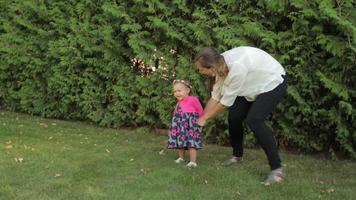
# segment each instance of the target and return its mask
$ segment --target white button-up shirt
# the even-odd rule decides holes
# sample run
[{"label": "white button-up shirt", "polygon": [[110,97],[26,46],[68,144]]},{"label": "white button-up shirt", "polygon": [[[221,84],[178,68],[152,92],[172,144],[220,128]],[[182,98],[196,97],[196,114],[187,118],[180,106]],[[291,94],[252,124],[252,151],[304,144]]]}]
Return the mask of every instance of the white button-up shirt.
[{"label": "white button-up shirt", "polygon": [[249,101],[254,101],[259,94],[270,91],[282,83],[284,79],[281,75],[285,75],[285,70],[279,62],[266,52],[258,48],[241,46],[243,47],[234,48],[223,53],[222,54],[229,70],[228,75],[225,77],[216,76],[216,81],[213,87],[212,96],[213,99],[228,107],[233,104],[237,96],[243,96]]}]

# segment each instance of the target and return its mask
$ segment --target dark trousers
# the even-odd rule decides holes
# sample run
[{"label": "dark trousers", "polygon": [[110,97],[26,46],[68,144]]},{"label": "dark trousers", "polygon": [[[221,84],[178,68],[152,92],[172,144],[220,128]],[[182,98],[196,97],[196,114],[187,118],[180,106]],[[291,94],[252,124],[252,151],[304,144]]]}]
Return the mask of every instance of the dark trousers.
[{"label": "dark trousers", "polygon": [[230,142],[233,149],[233,155],[239,157],[243,156],[243,141],[244,137],[243,130],[243,124],[244,120],[253,132],[258,142],[263,149],[267,157],[271,170],[281,167],[281,160],[278,153],[277,145],[271,130],[267,125],[266,127],[265,121],[270,113],[275,109],[277,105],[286,95],[287,85],[287,81],[285,76],[284,78],[284,82],[279,85],[271,91],[258,95],[255,101],[251,102],[247,101],[244,97],[237,97],[233,105],[229,109],[228,121],[229,125]]}]

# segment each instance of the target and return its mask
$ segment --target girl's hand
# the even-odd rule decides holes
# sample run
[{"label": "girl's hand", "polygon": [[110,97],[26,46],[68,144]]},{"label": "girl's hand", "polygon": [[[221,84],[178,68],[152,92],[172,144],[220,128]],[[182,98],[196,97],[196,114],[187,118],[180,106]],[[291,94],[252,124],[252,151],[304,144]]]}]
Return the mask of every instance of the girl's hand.
[{"label": "girl's hand", "polygon": [[200,117],[199,119],[198,117],[197,123],[198,125],[203,127],[203,125],[204,127],[206,123],[206,119],[202,117]]}]

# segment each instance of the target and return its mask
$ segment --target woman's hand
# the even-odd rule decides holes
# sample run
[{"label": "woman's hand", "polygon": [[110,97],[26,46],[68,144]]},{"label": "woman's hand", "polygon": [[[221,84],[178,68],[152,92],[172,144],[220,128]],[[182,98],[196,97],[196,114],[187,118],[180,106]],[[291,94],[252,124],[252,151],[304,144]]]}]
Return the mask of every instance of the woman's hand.
[{"label": "woman's hand", "polygon": [[206,119],[202,117],[200,117],[199,119],[198,117],[197,123],[198,125],[203,127],[203,125],[204,127],[206,123]]},{"label": "woman's hand", "polygon": [[197,124],[201,126],[203,126],[205,125],[207,120],[210,119],[212,119],[217,114],[222,111],[225,107],[224,105],[219,102],[216,101],[212,99],[210,99],[206,108],[204,111],[205,113],[201,117],[197,119]]}]

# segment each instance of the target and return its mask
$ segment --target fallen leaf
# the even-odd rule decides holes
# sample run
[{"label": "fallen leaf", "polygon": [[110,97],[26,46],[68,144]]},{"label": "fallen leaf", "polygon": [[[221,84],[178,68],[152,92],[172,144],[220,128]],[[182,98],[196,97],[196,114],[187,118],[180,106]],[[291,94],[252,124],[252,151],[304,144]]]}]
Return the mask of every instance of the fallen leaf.
[{"label": "fallen leaf", "polygon": [[57,175],[56,173],[54,177],[56,177],[54,178],[61,177],[61,174],[57,173]]},{"label": "fallen leaf", "polygon": [[49,140],[53,139],[53,136],[51,136],[47,139]]},{"label": "fallen leaf", "polygon": [[262,185],[266,186],[270,186],[271,184],[267,182],[261,182]]},{"label": "fallen leaf", "polygon": [[15,161],[19,163],[22,163],[23,162],[23,158],[19,157],[17,157],[19,158],[15,157]]},{"label": "fallen leaf", "polygon": [[241,194],[241,193],[237,191],[235,194],[236,196],[240,196]]},{"label": "fallen leaf", "polygon": [[204,184],[208,184],[208,181],[207,180],[203,181],[206,183]]},{"label": "fallen leaf", "polygon": [[130,162],[134,161],[133,157],[132,159],[131,157]]},{"label": "fallen leaf", "polygon": [[44,127],[48,127],[48,125],[44,123],[42,123],[38,124]]},{"label": "fallen leaf", "polygon": [[4,143],[8,145],[12,143],[12,141],[10,140]]},{"label": "fallen leaf", "polygon": [[146,173],[150,171],[150,168],[141,168],[140,171],[145,174]]},{"label": "fallen leaf", "polygon": [[110,154],[111,153],[110,150],[106,149],[106,152]]},{"label": "fallen leaf", "polygon": [[321,190],[322,193],[332,193],[336,191],[332,188],[324,190]]},{"label": "fallen leaf", "polygon": [[164,155],[165,151],[164,153],[164,149],[162,149],[159,151],[159,155]]}]

